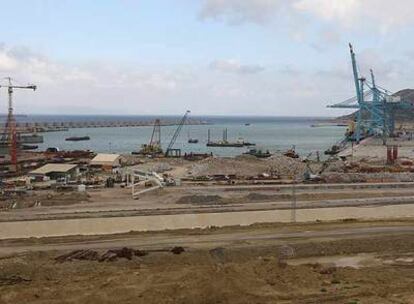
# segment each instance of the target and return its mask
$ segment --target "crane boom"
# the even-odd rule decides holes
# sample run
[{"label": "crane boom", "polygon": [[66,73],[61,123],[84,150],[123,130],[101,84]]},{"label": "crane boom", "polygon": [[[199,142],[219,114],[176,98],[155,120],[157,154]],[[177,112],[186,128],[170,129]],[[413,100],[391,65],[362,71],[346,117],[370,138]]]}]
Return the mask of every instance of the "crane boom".
[{"label": "crane boom", "polygon": [[165,155],[168,156],[177,139],[180,132],[186,120],[188,115],[190,112],[191,111],[187,110],[183,117],[181,119],[176,130],[175,131],[171,140],[166,150]]}]

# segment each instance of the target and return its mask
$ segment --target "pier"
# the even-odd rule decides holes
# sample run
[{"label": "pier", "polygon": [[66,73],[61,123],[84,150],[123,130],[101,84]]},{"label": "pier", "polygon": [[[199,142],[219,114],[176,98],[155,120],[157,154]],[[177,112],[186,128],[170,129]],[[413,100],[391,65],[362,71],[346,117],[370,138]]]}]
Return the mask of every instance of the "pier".
[{"label": "pier", "polygon": [[[52,132],[61,131],[67,131],[68,129],[79,128],[108,128],[131,127],[136,127],[151,126],[155,123],[150,120],[95,120],[91,121],[59,121],[37,122],[16,122],[16,131],[19,133]],[[190,119],[184,124],[189,125],[207,125],[210,124],[206,121]],[[161,126],[173,126],[179,124],[179,120],[166,120],[161,122]],[[0,132],[5,132],[5,122],[0,125]]]}]

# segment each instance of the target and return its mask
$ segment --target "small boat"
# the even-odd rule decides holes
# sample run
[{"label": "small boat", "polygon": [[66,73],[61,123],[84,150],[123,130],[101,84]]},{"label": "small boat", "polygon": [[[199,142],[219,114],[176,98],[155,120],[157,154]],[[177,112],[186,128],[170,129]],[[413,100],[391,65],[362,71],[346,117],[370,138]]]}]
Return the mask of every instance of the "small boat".
[{"label": "small boat", "polygon": [[243,140],[243,145],[246,146],[255,146],[256,144],[255,143],[245,142]]},{"label": "small boat", "polygon": [[250,126],[252,124],[248,123],[245,123],[245,126]]},{"label": "small boat", "polygon": [[90,137],[88,136],[80,136],[82,137],[72,136],[74,137],[69,137],[64,140],[69,141],[83,141],[90,140]]},{"label": "small boat", "polygon": [[21,148],[23,150],[34,150],[38,148],[38,145],[22,145]]},{"label": "small boat", "polygon": [[199,140],[195,138],[192,138],[190,135],[190,131],[188,131],[188,143],[193,144],[195,144],[199,142]]},{"label": "small boat", "polygon": [[246,155],[250,155],[254,156],[258,158],[267,158],[273,155],[267,150],[266,152],[262,152],[262,150],[252,149],[251,149],[248,152],[242,153]]}]

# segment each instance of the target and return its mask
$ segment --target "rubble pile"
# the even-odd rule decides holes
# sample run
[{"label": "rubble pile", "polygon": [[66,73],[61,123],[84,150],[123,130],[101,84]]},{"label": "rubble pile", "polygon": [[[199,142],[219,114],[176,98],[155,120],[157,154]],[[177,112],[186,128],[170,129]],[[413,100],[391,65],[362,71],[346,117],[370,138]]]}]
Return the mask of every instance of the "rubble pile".
[{"label": "rubble pile", "polygon": [[299,160],[280,155],[275,155],[267,159],[260,159],[249,156],[242,156],[234,158],[223,158],[211,157],[197,163],[192,166],[190,172],[193,177],[221,175],[234,175],[240,177],[251,177],[260,175],[266,173],[271,175],[290,176],[296,175],[297,176],[302,176],[306,169],[306,164]]},{"label": "rubble pile", "polygon": [[279,155],[275,154],[266,160],[265,161],[269,167],[269,170],[278,174],[282,176],[293,176],[302,177],[306,170],[306,164],[300,160],[284,156],[285,155]]}]

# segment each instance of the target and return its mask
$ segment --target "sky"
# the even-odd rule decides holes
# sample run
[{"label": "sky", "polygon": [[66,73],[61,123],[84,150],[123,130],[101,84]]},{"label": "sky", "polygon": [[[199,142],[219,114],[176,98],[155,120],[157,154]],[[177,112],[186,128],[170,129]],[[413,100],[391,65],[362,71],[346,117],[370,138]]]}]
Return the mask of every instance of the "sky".
[{"label": "sky", "polygon": [[[380,85],[394,92],[406,88],[413,88],[414,66],[414,2],[410,0],[151,0],[22,0],[6,1],[0,0],[0,24],[2,31],[0,38],[0,86],[9,75],[18,84],[35,83],[38,87],[38,91],[16,90],[14,98],[16,113],[27,114],[67,114],[172,115],[183,114],[188,108],[195,115],[327,116],[343,115],[344,110],[328,109],[326,105],[344,100],[354,95],[354,91],[348,43],[353,42],[360,71],[365,76],[372,67]],[[4,87],[0,92],[0,112],[6,112],[7,96]]]}]

